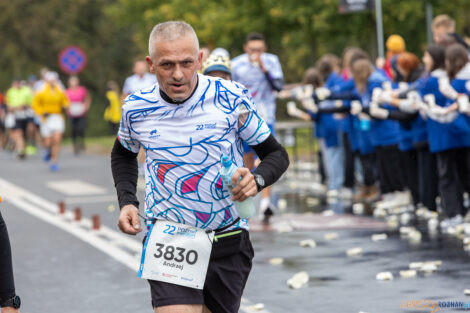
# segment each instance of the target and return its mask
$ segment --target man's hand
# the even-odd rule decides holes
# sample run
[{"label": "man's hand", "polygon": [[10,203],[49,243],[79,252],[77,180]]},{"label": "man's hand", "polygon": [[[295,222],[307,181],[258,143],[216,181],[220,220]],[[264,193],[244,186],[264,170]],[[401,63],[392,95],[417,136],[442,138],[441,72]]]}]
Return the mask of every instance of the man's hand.
[{"label": "man's hand", "polygon": [[[232,178],[232,185],[235,186],[232,190],[232,201],[243,201],[249,197],[257,195],[257,186],[253,175],[248,168],[238,168],[235,172]],[[240,177],[243,179],[239,181]]]},{"label": "man's hand", "polygon": [[138,214],[138,208],[131,204],[129,204],[124,206],[121,210],[118,222],[118,226],[122,232],[131,235],[135,235],[142,231]]},{"label": "man's hand", "polygon": [[261,53],[254,53],[250,55],[250,59],[251,63],[252,63],[260,67],[260,69],[264,72],[266,72],[266,70],[263,65],[261,58]]}]

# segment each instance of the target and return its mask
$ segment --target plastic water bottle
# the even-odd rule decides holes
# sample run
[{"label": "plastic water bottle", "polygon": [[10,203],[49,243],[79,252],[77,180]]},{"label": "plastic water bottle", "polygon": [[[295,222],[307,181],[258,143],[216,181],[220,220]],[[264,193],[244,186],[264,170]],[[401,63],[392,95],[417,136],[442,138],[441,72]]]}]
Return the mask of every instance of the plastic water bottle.
[{"label": "plastic water bottle", "polygon": [[[230,191],[235,187],[232,184],[232,178],[237,168],[232,162],[228,155],[223,155],[221,159],[222,166],[220,172],[223,183],[227,186]],[[250,197],[242,201],[234,201],[235,208],[236,208],[239,214],[240,218],[247,219],[251,217],[255,214],[256,210],[252,197]],[[242,178],[240,176],[240,181]]]}]

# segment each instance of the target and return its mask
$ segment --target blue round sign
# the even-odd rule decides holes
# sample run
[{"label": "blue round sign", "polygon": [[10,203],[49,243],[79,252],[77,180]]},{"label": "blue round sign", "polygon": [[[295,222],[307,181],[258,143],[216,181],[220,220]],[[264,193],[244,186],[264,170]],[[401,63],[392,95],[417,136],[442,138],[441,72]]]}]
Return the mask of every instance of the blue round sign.
[{"label": "blue round sign", "polygon": [[59,54],[58,61],[60,67],[62,71],[68,74],[77,74],[81,72],[86,67],[87,61],[87,57],[84,51],[80,48],[76,46],[69,46],[61,50]]}]

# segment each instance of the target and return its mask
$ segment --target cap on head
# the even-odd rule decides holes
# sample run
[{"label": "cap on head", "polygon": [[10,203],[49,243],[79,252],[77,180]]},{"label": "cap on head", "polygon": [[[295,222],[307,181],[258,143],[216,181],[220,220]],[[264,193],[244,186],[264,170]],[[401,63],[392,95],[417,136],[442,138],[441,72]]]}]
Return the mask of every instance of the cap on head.
[{"label": "cap on head", "polygon": [[405,42],[403,38],[399,35],[394,34],[394,35],[389,36],[386,42],[386,46],[387,50],[388,50],[395,53],[400,53],[405,51]]},{"label": "cap on head", "polygon": [[213,55],[220,56],[228,58],[230,58],[230,53],[224,48],[218,47],[213,50],[211,54]]},{"label": "cap on head", "polygon": [[231,75],[231,63],[228,57],[227,57],[211,54],[203,64],[202,69],[203,74],[205,75],[213,71],[221,71],[227,73]]}]

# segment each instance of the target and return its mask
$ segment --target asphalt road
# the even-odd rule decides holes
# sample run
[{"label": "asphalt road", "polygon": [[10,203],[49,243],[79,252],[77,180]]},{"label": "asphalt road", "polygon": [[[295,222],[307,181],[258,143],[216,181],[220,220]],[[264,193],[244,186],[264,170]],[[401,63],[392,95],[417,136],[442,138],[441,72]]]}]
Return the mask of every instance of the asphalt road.
[{"label": "asphalt road", "polygon": [[[424,234],[421,244],[412,244],[386,229],[385,223],[370,218],[339,214],[328,216],[303,212],[307,209],[299,207],[301,202],[289,197],[283,214],[278,214],[270,228],[264,228],[253,219],[251,236],[255,250],[254,266],[246,287],[241,312],[372,312],[431,312],[431,309],[420,310],[400,307],[404,301],[421,300],[470,302],[470,297],[463,294],[464,289],[470,289],[470,259],[457,240],[441,236],[430,238]],[[152,312],[147,282],[136,277],[141,236],[131,237],[120,234],[116,226],[118,214],[108,157],[84,155],[76,157],[66,151],[61,155],[60,172],[52,174],[38,156],[21,162],[6,152],[0,152],[0,195],[3,199],[0,209],[7,223],[12,244],[17,291],[23,298],[23,312],[42,313],[68,312]],[[407,269],[410,262],[442,260],[442,265],[436,272],[429,274],[420,273],[414,278],[400,278],[399,271]],[[285,281],[300,270],[309,273],[308,283],[300,289],[289,289]],[[101,231],[90,231],[90,217],[98,213],[104,226]],[[376,281],[376,273],[390,271],[396,278],[392,281]],[[370,235],[387,231],[389,238],[384,241],[372,242]],[[364,254],[354,257],[346,257],[346,250],[361,246]],[[301,248],[298,241],[311,238],[317,243],[315,248]],[[66,201],[68,213],[63,216],[57,214],[57,201]],[[75,207],[80,207],[84,218],[82,222],[74,222],[72,212]],[[282,181],[277,188],[277,198],[287,197],[282,191],[289,189]],[[283,265],[272,265],[268,260],[280,257],[284,259]],[[326,241],[324,235],[335,231],[339,238]],[[252,306],[257,303],[264,303],[264,309],[257,311]],[[451,311],[456,309],[441,308],[441,312]],[[331,208],[338,213],[337,207]]]}]

